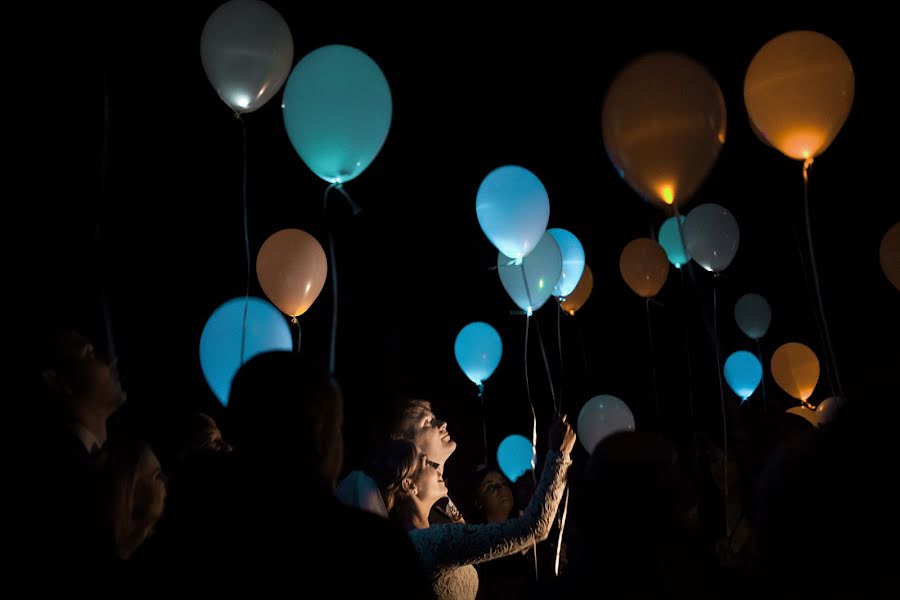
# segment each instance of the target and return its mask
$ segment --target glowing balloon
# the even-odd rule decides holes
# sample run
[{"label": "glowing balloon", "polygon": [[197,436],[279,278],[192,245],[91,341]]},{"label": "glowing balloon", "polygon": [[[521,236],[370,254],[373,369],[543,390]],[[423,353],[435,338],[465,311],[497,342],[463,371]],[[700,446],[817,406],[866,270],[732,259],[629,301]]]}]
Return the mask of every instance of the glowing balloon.
[{"label": "glowing balloon", "polygon": [[210,15],[202,31],[200,45],[202,66],[207,77],[221,99],[233,110],[239,113],[253,112],[262,106],[280,90],[290,71],[293,61],[293,41],[289,27],[280,14],[267,3],[257,0],[232,0],[220,6]]},{"label": "glowing balloon", "polygon": [[521,435],[515,434],[507,437],[500,444],[497,451],[497,458],[500,469],[511,482],[515,482],[519,477],[534,468],[536,456],[536,451],[530,440]]},{"label": "glowing balloon", "polygon": [[549,197],[541,181],[530,171],[519,166],[509,165],[500,167],[490,172],[480,184],[476,198],[476,213],[479,224],[490,241],[503,255],[515,259],[522,259],[534,250],[544,234],[549,218]]},{"label": "glowing balloon", "polygon": [[682,228],[685,220],[685,216],[674,216],[667,219],[661,226],[658,236],[658,241],[665,251],[669,261],[677,268],[687,263],[691,257],[683,245],[683,235],[680,229]]},{"label": "glowing balloon", "polygon": [[562,269],[560,279],[551,294],[557,297],[565,297],[571,293],[577,285],[584,270],[585,262],[584,249],[576,236],[565,229],[553,228],[546,231],[556,240],[562,255]]},{"label": "glowing balloon", "polygon": [[772,316],[771,309],[766,299],[759,294],[749,293],[741,297],[735,304],[734,314],[737,325],[749,338],[757,340],[763,337],[769,328]]},{"label": "glowing balloon", "polygon": [[754,354],[743,350],[735,352],[729,356],[724,365],[724,376],[730,388],[743,400],[747,400],[757,388],[763,376],[762,366]]},{"label": "glowing balloon", "polygon": [[618,431],[634,431],[635,425],[633,414],[629,408],[622,400],[610,395],[598,395],[586,402],[579,414],[577,425],[577,437],[589,454],[592,453],[597,444],[605,438]]},{"label": "glowing balloon", "polygon": [[454,346],[454,354],[461,369],[470,380],[477,385],[481,386],[484,381],[490,377],[498,365],[502,355],[502,343],[499,333],[490,325],[483,322],[473,322],[465,326],[457,335]]},{"label": "glowing balloon", "polygon": [[296,317],[306,312],[321,292],[327,276],[328,268],[324,251],[318,241],[305,231],[294,229],[284,229],[270,236],[261,247],[257,256],[256,267],[259,282],[268,299],[283,312],[289,316]]},{"label": "glowing balloon", "polygon": [[806,401],[812,394],[819,378],[820,370],[819,362],[814,352],[804,344],[791,342],[784,344],[776,350],[771,359],[771,373],[777,384],[789,395],[802,401]]},{"label": "glowing balloon", "polygon": [[201,334],[199,352],[202,372],[207,383],[223,406],[227,406],[232,381],[242,363],[261,353],[271,351],[290,351],[292,347],[291,332],[285,318],[268,301],[250,296],[247,306],[246,331],[244,338],[244,355],[241,361],[241,344],[245,299],[241,297],[227,301],[215,310],[207,321]]},{"label": "glowing balloon", "polygon": [[649,298],[654,296],[659,292],[666,281],[669,269],[669,265],[665,251],[656,241],[648,238],[638,238],[628,243],[623,250],[620,257],[620,271],[626,283],[635,293],[644,298]]},{"label": "glowing balloon", "polygon": [[727,268],[734,258],[739,244],[740,234],[737,222],[731,213],[720,205],[709,203],[697,206],[687,215],[683,229],[683,235],[686,248],[695,261],[708,271],[719,272]]},{"label": "glowing balloon", "polygon": [[545,233],[533,251],[522,260],[521,264],[515,264],[514,260],[502,253],[498,253],[498,272],[502,285],[516,305],[529,315],[542,306],[550,297],[553,289],[559,281],[562,267],[562,256],[557,243],[549,233]]},{"label": "glowing balloon", "polygon": [[390,128],[392,113],[392,100],[389,86],[380,68],[368,55],[353,47],[342,45],[329,45],[314,50],[301,59],[293,69],[286,85],[282,104],[284,121],[288,136],[299,156],[316,175],[330,183],[343,183],[354,179],[370,165],[384,144]]},{"label": "glowing balloon", "polygon": [[832,143],[848,116],[854,98],[854,75],[851,63],[842,48],[828,37],[814,31],[792,31],[772,39],[759,50],[749,65],[744,82],[744,99],[753,128],[762,139],[789,157],[800,160],[810,159],[819,155]]},{"label": "glowing balloon", "polygon": [[726,107],[718,84],[704,67],[689,57],[674,52],[658,52],[643,56],[626,65],[611,84],[603,106],[603,137],[607,152],[618,173],[641,196],[662,206],[681,205],[693,196],[711,169],[725,140],[726,126]]},{"label": "glowing balloon", "polygon": [[798,416],[806,420],[815,427],[819,427],[819,422],[817,414],[815,411],[803,406],[798,407],[793,407],[787,410],[786,413]]},{"label": "glowing balloon", "polygon": [[900,291],[900,221],[887,231],[882,240],[880,247],[880,263],[884,273],[890,282]]},{"label": "glowing balloon", "polygon": [[816,408],[817,421],[818,425],[823,425],[833,420],[836,415],[843,407],[846,403],[846,400],[840,396],[832,396],[820,402]]},{"label": "glowing balloon", "polygon": [[572,316],[582,307],[590,296],[593,286],[593,278],[591,270],[589,266],[585,264],[584,271],[578,283],[572,293],[564,298],[560,298],[560,307],[567,313]]}]

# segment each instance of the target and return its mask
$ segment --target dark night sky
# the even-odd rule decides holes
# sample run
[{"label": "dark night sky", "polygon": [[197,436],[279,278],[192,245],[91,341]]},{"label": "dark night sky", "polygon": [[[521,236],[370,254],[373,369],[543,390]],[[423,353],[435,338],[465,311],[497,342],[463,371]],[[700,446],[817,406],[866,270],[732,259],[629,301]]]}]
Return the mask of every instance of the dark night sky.
[{"label": "dark night sky", "polygon": [[[578,317],[562,319],[564,401],[570,414],[595,393],[613,393],[632,405],[640,427],[655,428],[643,302],[626,287],[617,269],[620,250],[629,241],[659,227],[665,215],[642,203],[616,174],[604,151],[599,120],[605,92],[618,68],[646,51],[669,49],[685,52],[708,67],[722,88],[728,111],[728,141],[710,176],[689,206],[715,201],[731,209],[742,229],[738,257],[718,281],[722,353],[753,348],[733,324],[733,302],[744,293],[757,290],[771,302],[775,321],[762,346],[768,356],[784,341],[804,341],[824,360],[792,231],[802,232],[800,166],[759,142],[750,129],[742,98],[743,75],[755,52],[775,34],[806,27],[828,34],[844,48],[855,66],[856,98],[844,130],[812,169],[812,218],[825,304],[846,389],[869,389],[875,375],[900,364],[897,340],[900,293],[886,281],[877,262],[880,237],[900,216],[887,157],[878,156],[888,128],[885,40],[872,26],[880,17],[808,11],[804,16],[683,14],[625,15],[572,3],[543,4],[540,10],[457,5],[358,9],[347,3],[271,2],[292,28],[296,60],[322,44],[343,43],[360,48],[379,63],[391,86],[395,111],[388,141],[369,169],[345,188],[364,209],[354,218],[343,206],[334,217],[341,295],[338,370],[347,398],[348,464],[356,463],[368,447],[368,426],[382,411],[387,394],[417,394],[433,400],[462,444],[460,464],[475,463],[480,452],[480,414],[474,388],[456,367],[452,347],[457,330],[472,320],[488,320],[503,336],[505,356],[486,389],[492,440],[531,430],[523,377],[523,317],[516,315],[491,266],[497,253],[478,227],[473,203],[478,185],[491,168],[520,163],[541,177],[551,199],[550,226],[568,228],[582,240],[596,280],[593,295]],[[74,323],[100,338],[102,316],[91,236],[97,221],[118,351],[132,410],[154,423],[174,409],[221,413],[200,372],[197,346],[205,319],[220,303],[243,293],[245,270],[241,220],[240,126],[206,81],[199,58],[200,31],[217,2],[82,4],[51,15],[28,78],[39,111],[28,142],[25,193],[6,196],[17,218],[6,224],[16,259],[12,275],[17,334],[24,335],[51,322]],[[299,227],[326,241],[320,200],[325,186],[294,153],[283,128],[279,97],[245,119],[249,133],[249,217],[252,254],[276,229]],[[679,273],[673,268],[652,312],[664,430],[677,438],[689,430]],[[685,275],[698,428],[720,439],[719,397],[708,328],[712,306],[709,274],[697,269]],[[325,362],[332,304],[329,285],[302,320],[305,355]],[[528,364],[533,396],[544,424],[551,404],[534,328]],[[99,194],[105,60],[109,61],[110,141],[108,195]],[[548,304],[537,317],[556,380],[559,376],[555,310]],[[769,407],[794,405],[768,378]],[[824,373],[812,401],[830,395]]]}]

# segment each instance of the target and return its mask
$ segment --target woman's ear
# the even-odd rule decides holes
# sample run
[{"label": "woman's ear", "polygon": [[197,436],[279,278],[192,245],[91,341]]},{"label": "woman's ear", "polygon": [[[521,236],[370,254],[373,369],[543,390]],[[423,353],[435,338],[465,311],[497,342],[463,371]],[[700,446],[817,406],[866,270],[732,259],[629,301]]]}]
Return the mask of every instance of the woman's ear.
[{"label": "woman's ear", "polygon": [[401,486],[404,491],[408,494],[412,496],[417,495],[417,489],[415,484],[413,483],[411,478],[408,477],[403,479]]}]

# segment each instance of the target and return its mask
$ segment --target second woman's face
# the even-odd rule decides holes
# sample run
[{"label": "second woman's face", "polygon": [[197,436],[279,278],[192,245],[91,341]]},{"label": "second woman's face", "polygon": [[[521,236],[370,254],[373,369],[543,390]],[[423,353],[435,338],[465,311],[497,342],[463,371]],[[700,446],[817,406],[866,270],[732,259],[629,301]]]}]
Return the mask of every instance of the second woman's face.
[{"label": "second woman's face", "polygon": [[421,455],[420,460],[422,461],[414,482],[417,490],[417,494],[420,500],[425,502],[432,503],[447,495],[447,488],[444,482],[440,465],[428,459],[427,455]]}]

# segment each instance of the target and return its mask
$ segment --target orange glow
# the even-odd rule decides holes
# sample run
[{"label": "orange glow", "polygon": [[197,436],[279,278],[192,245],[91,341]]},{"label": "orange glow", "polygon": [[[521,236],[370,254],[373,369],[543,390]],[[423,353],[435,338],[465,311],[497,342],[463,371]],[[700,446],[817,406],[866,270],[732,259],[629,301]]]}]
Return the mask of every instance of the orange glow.
[{"label": "orange glow", "polygon": [[826,141],[826,135],[820,130],[813,128],[807,128],[799,127],[790,130],[772,140],[774,145],[781,150],[789,157],[798,160],[806,160],[817,155],[822,151]]},{"label": "orange glow", "polygon": [[670,183],[665,183],[659,186],[658,191],[659,195],[664,202],[668,205],[673,205],[675,198],[674,185]]},{"label": "orange glow", "polygon": [[812,394],[816,386],[820,372],[819,362],[814,352],[808,347],[803,344],[791,342],[783,345],[776,350],[771,359],[771,373],[777,384],[788,394],[804,403]]}]

